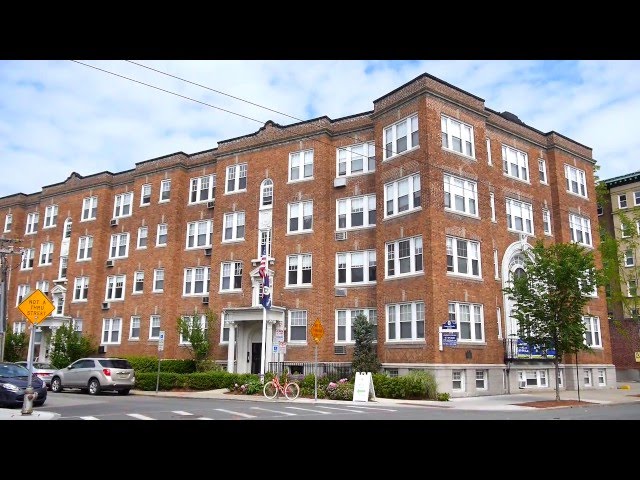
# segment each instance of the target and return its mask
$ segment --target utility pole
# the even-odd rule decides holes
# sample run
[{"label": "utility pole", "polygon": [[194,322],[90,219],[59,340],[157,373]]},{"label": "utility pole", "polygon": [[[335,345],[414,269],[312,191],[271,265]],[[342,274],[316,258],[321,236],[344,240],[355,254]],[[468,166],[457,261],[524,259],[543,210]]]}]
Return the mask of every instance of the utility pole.
[{"label": "utility pole", "polygon": [[21,254],[21,251],[14,251],[14,244],[22,241],[18,239],[11,239],[0,237],[0,361],[4,361],[5,340],[7,329],[7,294],[8,290],[7,279],[8,268],[7,255],[16,254]]}]

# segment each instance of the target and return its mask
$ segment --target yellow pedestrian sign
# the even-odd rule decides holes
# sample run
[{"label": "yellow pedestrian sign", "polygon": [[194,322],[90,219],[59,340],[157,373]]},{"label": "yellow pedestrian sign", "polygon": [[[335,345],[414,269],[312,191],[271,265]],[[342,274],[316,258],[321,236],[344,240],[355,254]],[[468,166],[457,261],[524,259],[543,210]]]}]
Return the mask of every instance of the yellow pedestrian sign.
[{"label": "yellow pedestrian sign", "polygon": [[316,319],[310,330],[311,330],[311,334],[313,338],[316,343],[319,343],[322,338],[324,334],[324,329],[319,319]]},{"label": "yellow pedestrian sign", "polygon": [[30,322],[35,325],[39,324],[41,322],[55,310],[55,306],[53,304],[44,294],[41,290],[37,289],[27,297],[19,304],[18,308],[28,320]]}]

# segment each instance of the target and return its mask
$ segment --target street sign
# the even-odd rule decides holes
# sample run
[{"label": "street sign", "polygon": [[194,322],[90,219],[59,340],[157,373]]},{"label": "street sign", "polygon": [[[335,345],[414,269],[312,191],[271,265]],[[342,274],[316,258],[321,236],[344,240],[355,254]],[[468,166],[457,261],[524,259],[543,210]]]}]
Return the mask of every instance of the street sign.
[{"label": "street sign", "polygon": [[322,338],[324,334],[324,329],[319,319],[316,319],[314,323],[311,328],[311,334],[315,342],[318,343]]},{"label": "street sign", "polygon": [[280,342],[279,343],[279,352],[283,354],[286,354],[286,346],[287,346],[286,342],[282,341]]},{"label": "street sign", "polygon": [[53,304],[44,294],[41,290],[38,289],[33,292],[20,303],[18,307],[19,309],[29,322],[35,325],[39,324],[41,322],[55,310],[55,306]]},{"label": "street sign", "polygon": [[284,329],[278,329],[278,327],[275,331],[275,340],[278,342],[283,342],[284,340]]},{"label": "street sign", "polygon": [[164,347],[165,337],[165,333],[164,331],[160,331],[159,333],[158,350],[159,351],[163,351]]},{"label": "street sign", "polygon": [[457,333],[443,333],[442,336],[442,342],[443,346],[457,346]]}]

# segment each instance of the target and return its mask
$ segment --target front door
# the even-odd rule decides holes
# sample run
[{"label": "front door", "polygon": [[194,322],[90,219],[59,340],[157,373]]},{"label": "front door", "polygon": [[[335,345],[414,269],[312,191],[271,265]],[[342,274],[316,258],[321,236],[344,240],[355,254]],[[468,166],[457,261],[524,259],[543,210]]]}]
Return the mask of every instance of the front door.
[{"label": "front door", "polygon": [[251,374],[260,374],[261,366],[261,351],[262,343],[252,343],[251,362]]}]

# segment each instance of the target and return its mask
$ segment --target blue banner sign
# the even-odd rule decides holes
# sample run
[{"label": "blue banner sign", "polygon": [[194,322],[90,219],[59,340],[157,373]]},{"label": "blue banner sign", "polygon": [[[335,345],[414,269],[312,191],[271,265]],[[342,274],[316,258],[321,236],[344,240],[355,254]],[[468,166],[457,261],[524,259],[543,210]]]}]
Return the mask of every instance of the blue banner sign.
[{"label": "blue banner sign", "polygon": [[442,329],[447,330],[456,330],[457,328],[457,322],[455,321],[447,320],[446,322],[442,324]]},{"label": "blue banner sign", "polygon": [[527,358],[531,359],[540,358],[555,358],[556,354],[555,349],[546,349],[546,351],[542,348],[536,346],[532,346],[526,343],[520,339],[518,339],[517,344],[517,358]]},{"label": "blue banner sign", "polygon": [[457,333],[443,333],[442,336],[442,340],[443,346],[457,346]]}]

